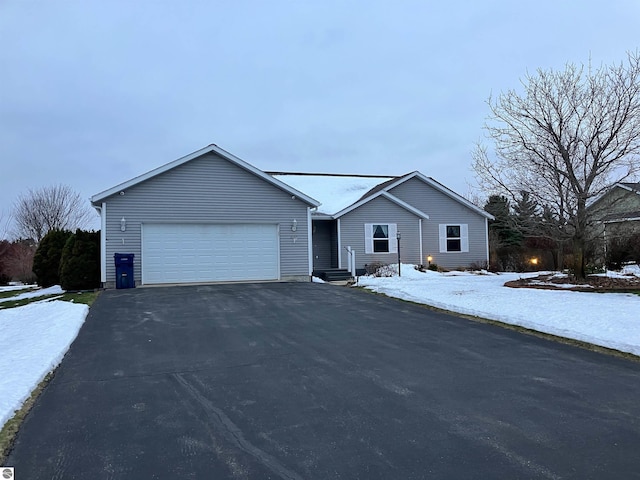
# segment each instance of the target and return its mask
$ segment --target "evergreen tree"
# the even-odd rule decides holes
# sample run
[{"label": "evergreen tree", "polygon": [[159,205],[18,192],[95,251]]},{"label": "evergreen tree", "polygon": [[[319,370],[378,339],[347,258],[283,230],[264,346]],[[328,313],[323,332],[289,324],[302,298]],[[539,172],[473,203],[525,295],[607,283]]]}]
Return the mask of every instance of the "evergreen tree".
[{"label": "evergreen tree", "polygon": [[543,234],[540,230],[540,225],[539,208],[537,203],[531,196],[529,192],[523,190],[513,207],[515,224],[517,228],[523,236],[538,236]]},{"label": "evergreen tree", "polygon": [[98,288],[100,285],[100,232],[92,232],[77,230],[75,234],[69,237],[63,249],[60,264],[60,281],[61,285],[64,290],[84,290]]},{"label": "evergreen tree", "polygon": [[63,249],[68,239],[73,234],[65,230],[59,230],[55,229],[49,231],[42,239],[35,253],[33,264],[33,271],[37,278],[38,285],[45,287],[56,285],[60,283],[59,271],[60,267],[60,261]]},{"label": "evergreen tree", "polygon": [[522,244],[523,237],[516,227],[515,219],[511,211],[510,201],[505,196],[499,195],[491,195],[485,205],[484,209],[496,218],[489,222],[489,229],[495,233],[500,241],[501,246],[518,246]]}]

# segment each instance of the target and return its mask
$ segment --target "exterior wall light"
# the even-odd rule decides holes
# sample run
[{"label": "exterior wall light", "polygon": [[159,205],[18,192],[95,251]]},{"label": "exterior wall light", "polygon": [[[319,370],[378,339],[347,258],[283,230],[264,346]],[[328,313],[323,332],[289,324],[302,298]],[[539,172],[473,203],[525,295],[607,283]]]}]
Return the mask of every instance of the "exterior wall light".
[{"label": "exterior wall light", "polygon": [[291,231],[296,232],[297,230],[297,221],[295,218],[292,223],[291,230]]},{"label": "exterior wall light", "polygon": [[126,230],[126,220],[123,216],[120,222],[120,230],[123,232],[127,231]]}]

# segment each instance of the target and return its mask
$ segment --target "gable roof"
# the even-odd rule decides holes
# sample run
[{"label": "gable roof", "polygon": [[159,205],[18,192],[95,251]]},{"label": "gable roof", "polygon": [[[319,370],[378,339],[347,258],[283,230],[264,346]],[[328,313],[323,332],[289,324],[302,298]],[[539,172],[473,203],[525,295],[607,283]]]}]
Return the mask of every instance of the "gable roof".
[{"label": "gable roof", "polygon": [[491,220],[495,219],[495,217],[466,199],[430,177],[424,175],[418,171],[415,171],[376,186],[364,195],[361,200],[365,200],[374,198],[378,192],[382,191],[387,192],[407,181],[413,178],[417,178],[433,188],[475,212]]},{"label": "gable roof", "polygon": [[356,209],[374,199],[381,197],[391,201],[399,206],[424,219],[429,219],[428,215],[420,210],[403,201],[384,190],[380,190],[374,194],[361,199],[357,202],[338,212],[333,215],[334,218],[338,218]]},{"label": "gable roof", "polygon": [[283,182],[318,199],[321,203],[315,216],[325,215],[329,217],[358,201],[367,192],[380,183],[396,179],[396,177],[373,175],[352,175],[342,174],[306,173],[267,172]]},{"label": "gable roof", "polygon": [[617,188],[620,188],[629,192],[639,194],[640,196],[640,182],[619,182],[614,184],[608,189],[597,196],[588,201],[587,207],[592,208],[603,199],[606,197]]},{"label": "gable roof", "polygon": [[338,218],[376,198],[383,197],[422,218],[429,219],[428,215],[420,210],[394,196],[390,190],[410,179],[416,177],[433,188],[488,219],[495,219],[492,215],[478,207],[430,177],[426,177],[418,171],[414,171],[401,176],[355,175],[335,174],[268,172],[278,179],[312,195],[322,202],[315,215],[317,217]]},{"label": "gable roof", "polygon": [[209,153],[213,153],[249,172],[313,207],[318,207],[321,203],[300,191],[270,175],[226,151],[214,144],[212,144],[183,157],[182,157],[113,187],[97,194],[91,197],[91,201],[94,205],[112,195],[157,176],[170,170]]}]

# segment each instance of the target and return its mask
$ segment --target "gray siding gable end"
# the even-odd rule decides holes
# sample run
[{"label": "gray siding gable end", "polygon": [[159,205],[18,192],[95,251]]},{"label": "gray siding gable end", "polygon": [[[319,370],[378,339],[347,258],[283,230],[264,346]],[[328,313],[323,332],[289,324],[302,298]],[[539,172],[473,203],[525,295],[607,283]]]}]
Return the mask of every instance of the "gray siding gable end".
[{"label": "gray siding gable end", "polygon": [[91,197],[91,203],[96,206],[109,197],[168,171],[186,163],[210,153],[215,153],[217,157],[230,162],[251,173],[291,195],[298,198],[312,207],[318,207],[321,203],[314,199],[286,184],[217,146],[212,144],[199,150],[157,168],[97,194]]}]

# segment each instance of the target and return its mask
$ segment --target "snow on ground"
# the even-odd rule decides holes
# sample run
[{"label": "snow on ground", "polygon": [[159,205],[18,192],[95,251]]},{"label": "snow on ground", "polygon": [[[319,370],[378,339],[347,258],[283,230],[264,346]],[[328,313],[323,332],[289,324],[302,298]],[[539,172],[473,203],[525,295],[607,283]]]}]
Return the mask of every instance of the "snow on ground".
[{"label": "snow on ground", "polygon": [[0,292],[14,291],[19,290],[34,288],[37,288],[37,285],[10,285],[6,286],[0,286]]},{"label": "snow on ground", "polygon": [[504,287],[505,282],[525,277],[536,276],[540,273],[524,274],[510,273],[481,275],[461,272],[446,274],[431,271],[419,272],[412,266],[402,264],[402,277],[359,277],[358,285],[386,295],[461,313],[499,321],[559,336],[579,340],[640,356],[640,295],[620,293],[598,293]]},{"label": "snow on ground", "polygon": [[38,297],[41,296],[51,295],[64,293],[64,292],[59,285],[54,286],[42,289],[34,290],[6,298],[0,298],[0,302],[12,301]]},{"label": "snow on ground", "polygon": [[58,365],[76,337],[89,310],[88,305],[59,301],[49,301],[29,304],[21,307],[0,310],[0,334],[3,341],[0,358],[0,428],[11,418],[43,378]]}]

